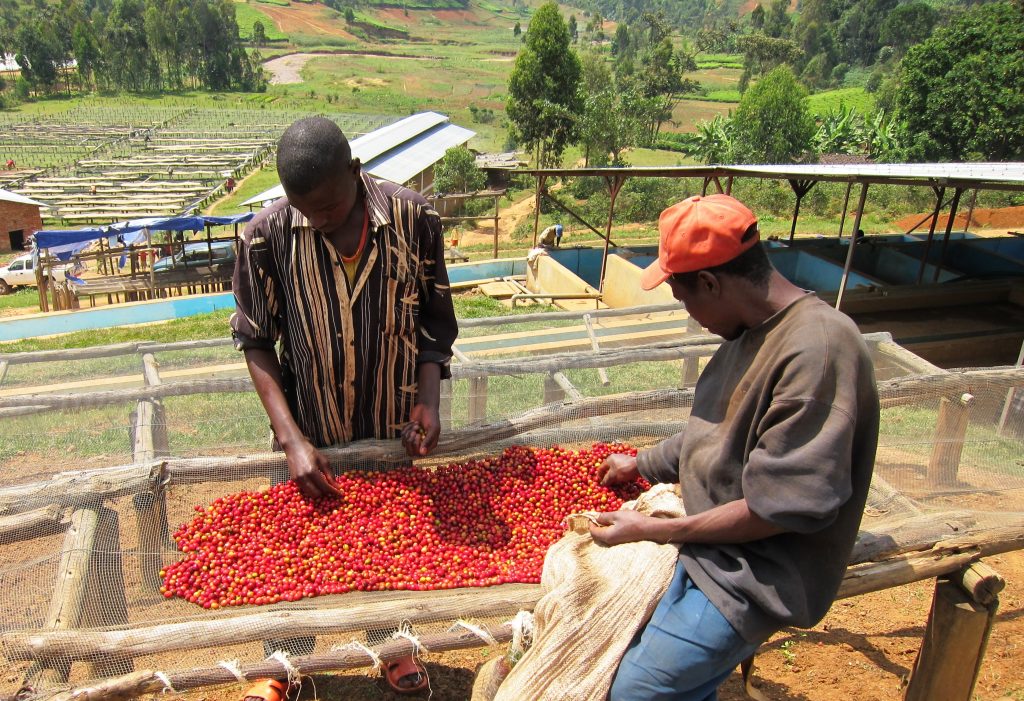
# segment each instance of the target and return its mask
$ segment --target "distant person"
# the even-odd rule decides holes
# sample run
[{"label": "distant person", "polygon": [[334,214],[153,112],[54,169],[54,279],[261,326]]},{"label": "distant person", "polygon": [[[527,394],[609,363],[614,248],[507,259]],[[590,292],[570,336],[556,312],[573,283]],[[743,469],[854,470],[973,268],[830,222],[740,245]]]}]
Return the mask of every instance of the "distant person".
[{"label": "distant person", "polygon": [[563,228],[561,224],[554,224],[544,229],[541,233],[538,243],[538,245],[546,248],[559,247],[563,232]]},{"label": "distant person", "polygon": [[234,189],[236,184],[233,177],[229,176],[225,181],[224,186],[226,193],[230,194]]},{"label": "distant person", "polygon": [[6,161],[5,165],[7,170],[14,170],[16,166],[14,159],[8,158]]},{"label": "distant person", "polygon": [[97,187],[95,184],[91,184],[89,188],[90,195],[95,196],[97,193]]}]

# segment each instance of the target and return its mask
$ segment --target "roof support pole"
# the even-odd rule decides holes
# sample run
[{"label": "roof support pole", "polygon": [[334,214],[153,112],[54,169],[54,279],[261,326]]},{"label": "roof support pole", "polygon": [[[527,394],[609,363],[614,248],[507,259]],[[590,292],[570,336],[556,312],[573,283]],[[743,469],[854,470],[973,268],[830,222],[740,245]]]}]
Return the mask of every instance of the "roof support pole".
[{"label": "roof support pole", "polygon": [[610,236],[613,220],[615,203],[618,195],[626,179],[625,175],[617,175],[613,176],[604,176],[609,189],[610,199],[608,216],[606,230],[599,283],[599,290],[603,293],[604,282],[610,241]]},{"label": "roof support pole", "polygon": [[792,220],[791,231],[789,237],[789,243],[794,240],[796,225],[800,209],[802,199],[813,187],[817,181],[789,179],[788,181],[796,196],[796,201]]},{"label": "roof support pole", "polygon": [[703,180],[702,188],[701,192],[701,196],[706,196],[707,194],[708,186],[710,182],[710,177],[704,177]]},{"label": "roof support pole", "polygon": [[931,247],[938,218],[942,207],[945,189],[944,187],[933,187],[936,197],[936,204],[932,214],[926,245],[922,257],[917,280],[917,285],[922,283]]},{"label": "roof support pole", "polygon": [[[850,241],[835,306],[837,310],[841,309],[841,305],[851,268],[854,251],[857,244],[857,237],[855,235],[850,237]],[[868,182],[861,183],[861,190],[855,218],[854,231],[859,230],[867,195],[868,187]]]},{"label": "roof support pole", "polygon": [[545,182],[546,176],[538,173],[537,178],[535,196],[535,212],[534,225],[533,246],[536,248],[539,234],[539,219],[541,207],[541,200]]},{"label": "roof support pole", "polygon": [[949,240],[954,222],[957,212],[960,199],[963,192],[963,188],[955,188],[954,195],[952,201],[944,235],[942,247],[939,260],[936,266],[933,278],[933,282],[938,282],[945,260]]},{"label": "roof support pole", "polygon": [[734,179],[732,175],[727,178],[725,194],[732,196],[731,195],[732,187]]},{"label": "roof support pole", "polygon": [[842,212],[838,237],[841,241],[848,209],[848,206],[853,184],[853,181],[848,182],[844,199],[844,204]]},{"label": "roof support pole", "polygon": [[156,252],[153,247],[152,235],[148,226],[144,231],[146,238],[147,259],[150,267],[149,274],[150,299],[156,299],[155,270],[156,256]]},{"label": "roof support pole", "polygon": [[972,192],[972,194],[966,219],[964,228],[964,232],[967,233],[971,225],[973,214],[977,200],[979,190],[976,187]]},{"label": "roof support pole", "polygon": [[[600,237],[605,239],[605,234],[584,219],[577,213],[558,199],[548,191],[543,192],[543,198],[563,212],[568,215]],[[610,245],[617,245],[613,241]]]}]

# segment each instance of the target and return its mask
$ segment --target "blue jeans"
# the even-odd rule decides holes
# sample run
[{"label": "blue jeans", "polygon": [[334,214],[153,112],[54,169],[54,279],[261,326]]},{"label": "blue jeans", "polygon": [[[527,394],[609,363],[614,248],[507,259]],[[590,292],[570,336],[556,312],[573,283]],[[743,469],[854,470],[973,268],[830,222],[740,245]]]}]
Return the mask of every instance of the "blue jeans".
[{"label": "blue jeans", "polygon": [[716,701],[718,688],[738,664],[755,652],[759,644],[745,641],[692,581],[680,559],[668,590],[660,601],[647,625],[634,637],[619,666],[608,697],[610,701]]}]

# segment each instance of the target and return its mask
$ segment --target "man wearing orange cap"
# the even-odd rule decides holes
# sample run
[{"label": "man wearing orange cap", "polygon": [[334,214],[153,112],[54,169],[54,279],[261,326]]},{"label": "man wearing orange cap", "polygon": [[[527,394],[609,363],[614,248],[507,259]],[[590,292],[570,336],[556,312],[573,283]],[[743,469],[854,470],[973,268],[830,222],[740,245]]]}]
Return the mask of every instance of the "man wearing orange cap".
[{"label": "man wearing orange cap", "polygon": [[665,210],[661,215],[659,257],[643,274],[641,284],[647,290],[667,282],[693,318],[725,340],[699,378],[685,430],[636,456],[611,455],[602,466],[602,483],[613,484],[641,476],[652,482],[680,482],[687,516],[655,519],[630,510],[601,514],[590,530],[595,540],[610,545],[641,540],[679,544],[680,556],[673,579],[646,626],[636,635],[619,665],[609,699],[713,701],[723,680],[771,634],[785,626],[811,627],[823,617],[835,597],[857,534],[871,478],[877,441],[879,405],[870,357],[858,329],[849,318],[785,279],[773,268],[761,244],[755,214],[731,196],[692,197]]}]

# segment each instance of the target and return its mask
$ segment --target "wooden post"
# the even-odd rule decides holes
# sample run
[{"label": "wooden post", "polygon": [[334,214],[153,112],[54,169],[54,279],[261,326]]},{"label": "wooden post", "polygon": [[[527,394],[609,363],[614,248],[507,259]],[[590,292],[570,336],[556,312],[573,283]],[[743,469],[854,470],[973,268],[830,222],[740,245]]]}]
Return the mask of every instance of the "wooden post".
[{"label": "wooden post", "polygon": [[[691,387],[696,384],[699,374],[699,364],[700,358],[696,357],[687,357],[683,362],[682,387]],[[691,317],[687,319],[687,333],[691,332],[699,334],[703,330],[699,322]]]},{"label": "wooden post", "polygon": [[[169,530],[166,517],[166,504],[162,469],[151,475],[150,490],[136,494],[133,501],[137,517],[138,558],[141,582],[147,590],[157,591],[161,583],[159,572],[162,567],[162,548],[169,539]],[[133,456],[136,463],[150,462],[159,455],[167,455],[168,441],[163,420],[162,403],[158,400],[145,400],[138,403],[135,416]],[[153,353],[144,353],[143,358],[143,372],[147,387],[161,384]]]},{"label": "wooden post", "polygon": [[565,392],[557,382],[553,378],[553,373],[549,373],[544,379],[544,386],[543,403],[546,404],[562,401],[565,396]]},{"label": "wooden post", "polygon": [[534,232],[533,235],[533,246],[536,248],[539,234],[539,219],[541,208],[542,193],[544,189],[544,185],[546,176],[542,175],[537,175],[535,198]]},{"label": "wooden post", "polygon": [[[599,342],[593,328],[591,317],[589,314],[584,314],[583,321],[593,350],[596,352],[600,350]],[[602,366],[596,369],[600,380],[603,386],[607,386],[611,383],[606,371]]]},{"label": "wooden post", "polygon": [[[90,627],[104,627],[123,626],[129,623],[126,592],[120,541],[119,520],[117,512],[109,508],[101,508],[98,513],[98,521],[91,567],[88,574],[87,595],[83,611],[82,625]],[[113,654],[100,656],[90,663],[90,677],[104,678],[129,673],[135,669],[131,656]]]},{"label": "wooden post", "polygon": [[952,579],[940,578],[937,582],[923,642],[904,696],[905,701],[970,701],[984,655],[988,639],[998,606],[998,599],[985,606],[975,601]]},{"label": "wooden post", "polygon": [[439,411],[439,416],[443,432],[451,429],[452,423],[452,382],[449,378],[440,382]]},{"label": "wooden post", "polygon": [[956,484],[959,465],[969,420],[969,410],[974,401],[973,395],[965,393],[958,398],[952,400],[946,397],[941,399],[933,446],[927,469],[928,481],[931,486],[950,486]]},{"label": "wooden post", "polygon": [[499,252],[499,204],[500,196],[495,194],[494,199],[495,212],[494,213],[494,236],[493,257],[497,259]]},{"label": "wooden post", "polygon": [[[87,588],[86,583],[91,564],[99,517],[99,509],[93,505],[77,509],[73,514],[62,546],[60,563],[47,617],[43,628],[51,630],[71,630],[80,627]],[[71,660],[61,655],[51,658],[34,660],[25,673],[25,683],[43,688],[66,683],[70,674]]]},{"label": "wooden post", "polygon": [[626,176],[619,175],[617,176],[604,176],[609,190],[610,199],[603,252],[602,257],[602,261],[599,278],[599,291],[604,292],[604,285],[610,241],[610,237],[613,223],[614,211],[616,200],[619,193],[626,180]]},{"label": "wooden post", "polygon": [[479,421],[485,420],[487,416],[487,399],[488,377],[474,377],[469,379],[469,422],[472,423]]}]

